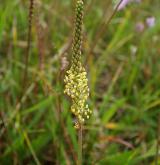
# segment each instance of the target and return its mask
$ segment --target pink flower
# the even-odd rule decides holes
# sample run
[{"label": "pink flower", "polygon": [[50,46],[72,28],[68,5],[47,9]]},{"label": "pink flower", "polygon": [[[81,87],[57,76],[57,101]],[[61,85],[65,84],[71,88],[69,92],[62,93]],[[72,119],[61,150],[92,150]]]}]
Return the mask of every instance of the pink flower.
[{"label": "pink flower", "polygon": [[143,32],[145,27],[144,23],[142,22],[138,22],[136,25],[136,31],[141,32]]},{"label": "pink flower", "polygon": [[118,10],[121,10],[125,8],[126,6],[131,0],[123,0],[120,5],[119,4]]},{"label": "pink flower", "polygon": [[130,2],[134,2],[139,3],[142,1],[140,0],[123,0],[120,5],[119,4],[118,10],[121,10],[125,8]]},{"label": "pink flower", "polygon": [[149,17],[147,18],[146,19],[146,23],[148,27],[153,27],[155,24],[155,17]]}]

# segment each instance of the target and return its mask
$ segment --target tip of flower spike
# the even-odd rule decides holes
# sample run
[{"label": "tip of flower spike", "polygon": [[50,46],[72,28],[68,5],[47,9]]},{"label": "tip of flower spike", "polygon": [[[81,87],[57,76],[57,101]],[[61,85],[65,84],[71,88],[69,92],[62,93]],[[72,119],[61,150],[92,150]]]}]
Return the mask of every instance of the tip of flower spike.
[{"label": "tip of flower spike", "polygon": [[84,4],[82,0],[78,0],[80,1],[77,1],[77,5],[76,9],[79,13],[80,11],[79,15],[83,9],[83,4]]},{"label": "tip of flower spike", "polygon": [[79,4],[83,5],[83,3],[84,5],[83,0],[78,0],[77,3],[78,4]]}]

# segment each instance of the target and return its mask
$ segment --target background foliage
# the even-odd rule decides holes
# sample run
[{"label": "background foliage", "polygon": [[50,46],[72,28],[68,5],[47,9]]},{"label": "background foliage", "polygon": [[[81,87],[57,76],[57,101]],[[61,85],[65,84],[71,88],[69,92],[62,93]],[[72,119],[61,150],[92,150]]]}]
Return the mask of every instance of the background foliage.
[{"label": "background foliage", "polygon": [[[160,80],[159,76],[160,66],[160,50],[159,46],[160,40],[159,0],[146,0],[139,3],[129,3],[126,7],[121,10],[117,11],[113,18],[109,21],[117,2],[101,0],[87,0],[85,4],[83,59],[88,72],[90,91],[90,95],[89,104],[94,113],[92,117],[84,127],[83,140],[83,164],[103,165],[147,165],[154,164],[156,157],[158,121],[160,102]],[[69,100],[63,93],[63,82],[64,74],[70,59],[70,52],[73,27],[74,1],[68,0],[53,0],[37,1],[34,8],[34,12],[32,28],[32,38],[27,81],[23,82],[24,67],[24,59],[26,55],[28,26],[28,15],[29,1],[21,0],[1,0],[0,11],[0,114],[1,118],[0,123],[0,164],[7,165],[16,164],[61,164],[76,164],[78,149],[77,132],[73,126],[73,117],[69,112],[70,105]],[[146,20],[149,17],[155,17],[155,24],[151,27],[147,25]]]}]

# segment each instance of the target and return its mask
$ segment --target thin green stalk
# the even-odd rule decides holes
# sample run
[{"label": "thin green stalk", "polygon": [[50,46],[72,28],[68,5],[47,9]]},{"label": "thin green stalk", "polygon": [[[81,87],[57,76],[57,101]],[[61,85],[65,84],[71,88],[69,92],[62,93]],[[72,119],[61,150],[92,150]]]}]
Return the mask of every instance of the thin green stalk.
[{"label": "thin green stalk", "polygon": [[157,135],[157,141],[156,154],[155,161],[155,165],[158,165],[159,163],[159,154],[160,146],[159,148],[160,144],[160,114],[158,117],[158,122]]},{"label": "thin green stalk", "polygon": [[79,147],[78,160],[78,165],[82,165],[83,161],[83,124],[80,124],[80,127],[78,131],[78,141]]},{"label": "thin green stalk", "polygon": [[23,133],[23,135],[26,141],[28,147],[33,157],[35,162],[36,162],[37,165],[41,165],[41,164],[36,154],[36,153],[33,148],[30,140],[26,131],[24,130],[25,131],[20,130],[23,131],[19,133]]}]

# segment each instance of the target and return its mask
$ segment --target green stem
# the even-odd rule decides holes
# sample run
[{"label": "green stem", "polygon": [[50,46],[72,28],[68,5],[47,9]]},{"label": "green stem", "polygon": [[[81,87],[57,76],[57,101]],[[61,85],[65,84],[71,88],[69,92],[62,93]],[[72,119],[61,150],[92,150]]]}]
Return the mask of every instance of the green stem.
[{"label": "green stem", "polygon": [[157,141],[156,154],[155,161],[155,165],[158,165],[159,163],[159,150],[160,146],[159,148],[160,142],[160,114],[158,117],[158,122],[157,135]]},{"label": "green stem", "polygon": [[84,125],[80,124],[80,127],[78,131],[78,138],[79,148],[78,155],[79,153],[78,158],[78,165],[82,165],[83,159],[83,126]]}]

